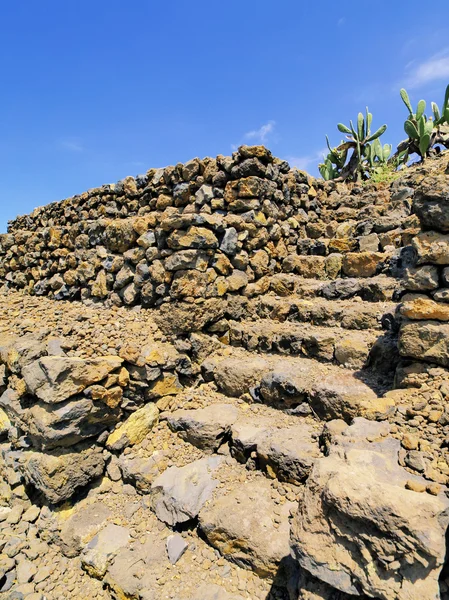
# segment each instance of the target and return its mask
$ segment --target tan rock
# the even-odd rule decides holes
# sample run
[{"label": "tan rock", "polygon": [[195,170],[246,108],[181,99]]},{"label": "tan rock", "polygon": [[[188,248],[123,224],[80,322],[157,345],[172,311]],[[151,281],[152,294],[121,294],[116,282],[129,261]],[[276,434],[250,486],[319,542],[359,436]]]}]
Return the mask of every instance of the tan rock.
[{"label": "tan rock", "polygon": [[[446,548],[445,538],[449,517],[449,502],[443,493],[437,497],[412,491],[407,484],[413,479],[424,485],[428,484],[423,478],[412,478],[409,473],[398,465],[399,443],[388,437],[382,442],[361,446],[349,444],[345,447],[332,449],[329,456],[316,461],[300,499],[298,512],[293,521],[291,538],[293,551],[302,568],[346,594],[361,595],[388,600],[428,600],[439,597],[439,576],[445,560]],[[397,568],[387,569],[378,560],[380,556],[386,556]]]},{"label": "tan rock", "polygon": [[419,439],[417,436],[410,434],[405,434],[403,437],[402,441],[402,445],[405,449],[410,450],[416,450],[418,447],[419,443]]},{"label": "tan rock", "polygon": [[130,379],[130,377],[129,373],[127,369],[123,367],[119,372],[118,377],[118,385],[122,387],[126,387],[129,383]]},{"label": "tan rock", "polygon": [[413,480],[408,480],[405,485],[406,489],[414,491],[420,493],[422,493],[426,491],[426,484],[422,482]]},{"label": "tan rock", "polygon": [[8,431],[11,426],[11,423],[7,415],[4,411],[4,410],[0,408],[0,436],[5,435]]},{"label": "tan rock", "polygon": [[188,248],[200,249],[217,248],[218,246],[218,240],[212,231],[203,227],[190,226],[187,231],[180,230],[176,230],[168,237],[167,242],[169,248],[181,250]]},{"label": "tan rock", "polygon": [[399,335],[399,351],[401,355],[423,361],[433,362],[443,366],[449,366],[449,324],[430,320],[424,321],[413,321],[406,323],[401,327]]},{"label": "tan rock", "polygon": [[309,279],[326,279],[326,258],[319,256],[305,256],[291,255],[283,262],[285,263],[290,261],[293,270],[302,277]]},{"label": "tan rock", "polygon": [[248,283],[248,277],[245,272],[240,270],[234,269],[231,275],[227,278],[228,292],[235,292],[245,287]]},{"label": "tan rock", "polygon": [[[227,558],[255,572],[262,577],[272,577],[278,570],[281,560],[289,554],[289,514],[294,505],[289,501],[277,506],[272,496],[272,489],[268,480],[263,479],[248,481],[236,486],[227,493],[212,500],[199,514],[200,527],[210,543],[215,547]],[[277,528],[273,518],[277,512],[279,516],[279,525]]]},{"label": "tan rock", "polygon": [[335,358],[338,363],[344,366],[354,368],[358,368],[363,366],[367,360],[369,349],[368,344],[363,339],[361,335],[359,340],[353,337],[340,340],[335,345]]},{"label": "tan rock", "polygon": [[357,243],[355,239],[347,238],[335,238],[330,240],[329,241],[329,252],[334,253],[345,253],[355,251]]},{"label": "tan rock", "polygon": [[98,274],[96,280],[92,285],[91,292],[94,297],[104,298],[108,295],[107,280],[106,272],[102,269]]},{"label": "tan rock", "polygon": [[337,253],[333,253],[326,257],[325,267],[327,275],[329,279],[336,279],[339,275],[341,270],[342,264],[342,255]]},{"label": "tan rock", "polygon": [[118,426],[109,436],[106,443],[107,448],[111,450],[121,450],[128,446],[137,444],[143,441],[143,440],[158,422],[159,414],[158,408],[152,403],[149,403],[130,415],[126,421]]},{"label": "tan rock", "polygon": [[178,377],[175,373],[163,373],[161,378],[157,380],[150,390],[150,398],[155,399],[170,395],[175,395],[182,391],[183,387],[180,383]]},{"label": "tan rock", "polygon": [[243,158],[250,158],[254,157],[257,158],[263,162],[271,162],[272,158],[271,152],[265,146],[261,145],[255,145],[251,146],[245,145],[241,145],[238,150],[240,154]]},{"label": "tan rock", "polygon": [[428,485],[427,483],[426,490],[427,492],[432,495],[437,496],[440,494],[442,488],[440,487],[442,486],[437,483],[429,483]]},{"label": "tan rock", "polygon": [[57,356],[45,356],[24,367],[22,373],[29,392],[47,403],[54,403],[61,402],[81,392],[89,386],[102,380],[110,373],[120,367],[123,360],[116,356],[109,356],[93,359],[86,359]]},{"label": "tan rock", "polygon": [[196,270],[179,270],[174,273],[173,281],[170,290],[171,297],[176,299],[186,297],[197,298],[206,296],[206,289],[209,282],[209,278],[208,273],[201,272]]},{"label": "tan rock", "polygon": [[128,219],[120,219],[111,222],[107,227],[104,234],[106,246],[111,250],[117,252],[122,253],[132,247],[138,236],[134,229],[132,220]]},{"label": "tan rock", "polygon": [[449,235],[444,235],[444,234],[432,231],[423,232],[414,237],[412,241],[412,244],[417,253],[418,259],[418,264],[428,263],[444,265],[449,265]]},{"label": "tan rock", "polygon": [[115,408],[119,406],[122,400],[123,396],[123,389],[119,386],[112,387],[108,389],[100,385],[95,385],[91,387],[91,396],[93,400],[99,400],[105,403],[109,408]]},{"label": "tan rock", "polygon": [[428,320],[449,321],[449,304],[436,302],[428,298],[417,298],[417,299],[405,302],[403,304],[400,309],[401,314],[406,317],[413,320]]},{"label": "tan rock", "polygon": [[385,255],[377,252],[367,252],[353,253],[346,254],[343,259],[342,270],[349,277],[371,277],[375,275],[381,264],[385,259]]}]

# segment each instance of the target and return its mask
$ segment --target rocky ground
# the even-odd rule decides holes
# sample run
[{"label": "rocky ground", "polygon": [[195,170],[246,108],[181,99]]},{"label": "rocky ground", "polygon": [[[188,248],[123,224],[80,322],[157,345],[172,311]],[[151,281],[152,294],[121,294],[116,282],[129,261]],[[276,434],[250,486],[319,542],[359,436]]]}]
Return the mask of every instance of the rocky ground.
[{"label": "rocky ground", "polygon": [[263,147],[243,147],[231,157],[199,160],[157,170],[44,207],[11,223],[9,233],[0,236],[0,597],[4,600],[46,600],[98,598],[117,600],[352,600],[449,600],[449,584],[446,541],[449,522],[449,220],[448,154],[401,172],[392,183],[362,186],[316,181],[275,158]]},{"label": "rocky ground", "polygon": [[[445,368],[411,369],[405,375],[415,387],[388,391],[386,377],[365,374],[354,380],[354,371],[326,361],[226,345],[215,336],[193,333],[189,340],[166,337],[155,324],[153,312],[36,298],[10,291],[2,296],[0,336],[31,337],[62,348],[66,357],[87,359],[102,356],[125,356],[138,364],[135,354],[150,345],[173,353],[188,348],[193,365],[182,389],[173,390],[155,400],[156,417],[144,430],[128,427],[126,444],[122,447],[123,430],[99,444],[107,469],[87,487],[82,486],[66,501],[52,503],[31,484],[14,462],[26,440],[19,438],[12,453],[4,436],[0,515],[1,541],[1,597],[6,599],[123,598],[198,600],[202,599],[347,598],[357,589],[347,585],[349,596],[298,572],[290,561],[290,529],[300,532],[296,544],[312,535],[306,522],[295,516],[305,494],[313,494],[307,483],[316,460],[332,459],[343,476],[347,468],[358,474],[357,460],[338,454],[348,441],[370,456],[383,441],[402,443],[390,449],[390,463],[374,475],[374,481],[390,470],[390,480],[381,485],[387,490],[393,480],[397,500],[404,491],[423,499],[418,508],[433,515],[447,511],[444,492],[448,476],[445,405],[448,377]],[[349,431],[345,420],[355,415],[354,409],[372,419],[377,413],[378,422],[361,419]],[[14,441],[14,432],[4,422],[3,433]],[[322,474],[314,468],[314,485],[318,487]],[[435,499],[441,506],[426,505],[426,498]],[[306,389],[313,388],[310,401],[305,403]],[[393,549],[386,562],[391,565],[397,549]],[[393,568],[402,568],[400,555]],[[437,556],[438,547],[425,550]],[[439,586],[444,593],[446,583],[442,579]],[[313,497],[306,508],[313,511]],[[313,522],[321,523],[317,513]]]}]

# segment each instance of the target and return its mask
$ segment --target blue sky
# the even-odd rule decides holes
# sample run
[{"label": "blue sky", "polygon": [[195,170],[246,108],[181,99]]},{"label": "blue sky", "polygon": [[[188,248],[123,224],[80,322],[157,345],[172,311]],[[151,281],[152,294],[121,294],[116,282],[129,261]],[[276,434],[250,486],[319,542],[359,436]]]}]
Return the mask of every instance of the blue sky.
[{"label": "blue sky", "polygon": [[3,2],[0,11],[1,92],[0,97],[0,232],[6,230],[6,221],[37,206],[156,167],[183,162],[195,156],[230,154],[240,143],[265,143],[275,154],[314,174],[325,145],[326,132],[334,145],[342,139],[335,124],[352,120],[367,103],[374,115],[373,128],[387,122],[389,128],[382,140],[396,144],[404,137],[402,126],[406,113],[398,92],[405,84],[415,105],[420,97],[441,103],[449,75],[449,24],[447,18],[447,0],[434,0],[429,6],[415,0],[404,3],[379,0],[364,9],[359,1],[231,0],[224,2],[173,0],[24,0]]}]

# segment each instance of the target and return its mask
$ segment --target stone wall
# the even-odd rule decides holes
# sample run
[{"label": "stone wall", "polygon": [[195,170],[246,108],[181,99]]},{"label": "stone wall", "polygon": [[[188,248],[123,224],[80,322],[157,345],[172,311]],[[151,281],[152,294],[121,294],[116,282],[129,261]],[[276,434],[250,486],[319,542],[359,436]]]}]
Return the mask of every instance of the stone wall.
[{"label": "stone wall", "polygon": [[419,221],[411,210],[416,181],[406,177],[380,189],[370,186],[353,186],[316,180],[276,158],[265,148],[243,146],[231,157],[194,159],[185,164],[150,170],[144,175],[94,189],[78,196],[37,209],[30,215],[20,217],[9,224],[9,233],[0,236],[0,276],[9,286],[26,289],[36,295],[49,294],[57,299],[76,298],[100,300],[115,304],[151,306],[178,300],[202,302],[206,298],[220,298],[228,294],[249,297],[267,292],[273,285],[280,294],[284,283],[270,276],[289,272],[313,279],[334,279],[398,274],[399,249],[408,245],[419,230]]},{"label": "stone wall", "polygon": [[404,279],[405,295],[401,297],[402,303],[398,310],[401,317],[401,325],[399,337],[399,353],[410,360],[401,372],[400,377],[418,386],[432,366],[438,365],[449,368],[449,187],[447,175],[427,176],[414,198],[413,209],[420,220],[423,229],[413,239],[411,245],[412,265],[409,270],[413,277]]}]

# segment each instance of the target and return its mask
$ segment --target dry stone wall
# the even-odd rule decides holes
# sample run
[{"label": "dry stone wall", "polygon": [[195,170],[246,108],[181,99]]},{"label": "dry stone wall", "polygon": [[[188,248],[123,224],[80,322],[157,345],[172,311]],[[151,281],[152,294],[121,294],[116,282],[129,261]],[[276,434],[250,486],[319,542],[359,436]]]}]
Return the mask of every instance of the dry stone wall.
[{"label": "dry stone wall", "polygon": [[289,290],[288,278],[271,279],[273,275],[294,273],[306,278],[329,280],[397,274],[400,248],[408,245],[419,230],[418,216],[411,214],[413,182],[397,181],[388,189],[346,185],[316,180],[276,158],[266,148],[242,146],[232,157],[198,159],[162,169],[151,169],[144,175],[94,189],[75,197],[43,207],[10,223],[8,233],[0,236],[0,275],[10,287],[23,288],[36,295],[49,294],[57,299],[76,298],[99,300],[115,304],[151,306],[182,300],[201,302],[205,299],[236,295],[249,297],[265,293],[271,288],[278,294]]},{"label": "dry stone wall", "polygon": [[[449,300],[449,154],[404,171],[391,183],[352,186],[315,180],[275,158],[264,147],[242,147],[233,157],[198,160],[148,173],[35,211],[12,222],[0,241],[0,505],[0,595],[58,598],[150,598],[248,600],[360,599],[408,600],[449,598],[447,531],[449,520]],[[140,305],[156,310],[127,310]],[[53,302],[79,298],[84,302]]]}]

